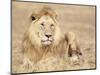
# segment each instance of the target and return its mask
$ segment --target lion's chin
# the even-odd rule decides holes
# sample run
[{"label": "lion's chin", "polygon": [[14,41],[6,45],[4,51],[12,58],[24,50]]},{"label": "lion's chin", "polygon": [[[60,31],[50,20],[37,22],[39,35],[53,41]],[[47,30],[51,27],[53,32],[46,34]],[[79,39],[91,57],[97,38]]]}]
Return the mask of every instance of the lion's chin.
[{"label": "lion's chin", "polygon": [[44,45],[47,46],[52,44],[52,41],[48,40],[47,41],[43,41],[41,42],[43,46]]}]

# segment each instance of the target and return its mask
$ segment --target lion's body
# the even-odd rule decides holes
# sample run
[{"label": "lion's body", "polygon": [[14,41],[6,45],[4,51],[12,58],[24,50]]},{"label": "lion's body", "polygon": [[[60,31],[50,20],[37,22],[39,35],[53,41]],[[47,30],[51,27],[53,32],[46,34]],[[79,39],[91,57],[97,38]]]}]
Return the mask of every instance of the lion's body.
[{"label": "lion's body", "polygon": [[[55,68],[53,68],[55,64],[56,66],[56,67],[61,63],[63,59],[69,56],[73,56],[73,54],[77,56],[77,54],[78,56],[80,52],[81,53],[76,40],[75,35],[71,32],[65,33],[63,34],[60,29],[58,22],[56,20],[56,15],[51,9],[47,10],[49,9],[43,9],[43,10],[39,12],[38,17],[37,19],[33,18],[33,17],[31,18],[36,20],[32,21],[31,24],[28,29],[24,36],[23,43],[23,48],[25,59],[26,62],[23,64],[27,64],[28,63],[31,67],[32,68],[31,71],[47,71],[58,70]],[[61,65],[61,68],[59,67],[59,69],[60,71],[62,67],[63,68],[65,67]],[[50,60],[48,63],[47,60]],[[28,68],[30,68],[29,66]],[[46,69],[43,69],[44,68]]]}]

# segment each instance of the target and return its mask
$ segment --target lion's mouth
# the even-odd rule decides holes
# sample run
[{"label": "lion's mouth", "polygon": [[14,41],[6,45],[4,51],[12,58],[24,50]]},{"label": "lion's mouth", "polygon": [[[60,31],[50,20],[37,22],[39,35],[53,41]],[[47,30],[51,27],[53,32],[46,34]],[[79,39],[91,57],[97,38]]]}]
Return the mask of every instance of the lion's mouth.
[{"label": "lion's mouth", "polygon": [[50,45],[52,42],[52,40],[48,40],[50,39],[46,40],[41,40],[41,43],[44,45]]}]

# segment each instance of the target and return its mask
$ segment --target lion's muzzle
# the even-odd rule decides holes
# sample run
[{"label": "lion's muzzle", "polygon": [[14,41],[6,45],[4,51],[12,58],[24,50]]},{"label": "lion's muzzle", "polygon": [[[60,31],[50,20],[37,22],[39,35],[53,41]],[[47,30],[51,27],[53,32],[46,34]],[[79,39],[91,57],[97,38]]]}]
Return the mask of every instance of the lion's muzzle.
[{"label": "lion's muzzle", "polygon": [[42,38],[41,43],[44,45],[48,45],[52,44],[53,40],[52,35],[46,35],[44,36],[46,37]]}]

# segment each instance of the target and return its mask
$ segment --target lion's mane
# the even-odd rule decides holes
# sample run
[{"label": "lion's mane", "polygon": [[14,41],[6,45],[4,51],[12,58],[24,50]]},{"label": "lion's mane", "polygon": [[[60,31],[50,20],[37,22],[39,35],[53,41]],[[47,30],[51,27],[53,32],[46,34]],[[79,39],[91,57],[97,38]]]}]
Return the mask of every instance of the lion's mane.
[{"label": "lion's mane", "polygon": [[[50,55],[51,54],[57,56],[62,56],[64,52],[65,51],[61,49],[64,49],[61,47],[65,46],[62,44],[64,44],[64,40],[62,35],[61,34],[60,28],[56,21],[56,19],[54,15],[53,15],[54,13],[55,15],[54,11],[53,13],[50,11],[52,9],[49,9],[49,12],[47,8],[43,8],[43,11],[39,12],[41,13],[37,15],[42,15],[40,14],[44,15],[47,14],[51,16],[53,20],[56,22],[56,26],[55,30],[54,41],[52,45],[47,47],[42,46],[41,42],[40,44],[40,38],[37,36],[36,31],[39,29],[33,25],[35,24],[33,23],[37,22],[37,21],[39,18],[33,22],[31,24],[26,32],[24,36],[23,44],[24,52],[30,60],[34,61],[35,62],[36,62],[42,58],[44,56],[48,54],[48,51]],[[50,14],[52,13],[52,14],[52,15]]]}]

